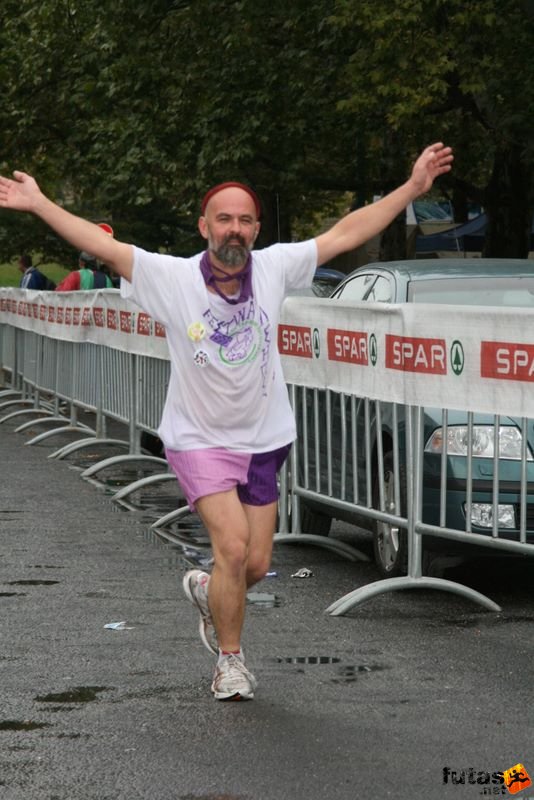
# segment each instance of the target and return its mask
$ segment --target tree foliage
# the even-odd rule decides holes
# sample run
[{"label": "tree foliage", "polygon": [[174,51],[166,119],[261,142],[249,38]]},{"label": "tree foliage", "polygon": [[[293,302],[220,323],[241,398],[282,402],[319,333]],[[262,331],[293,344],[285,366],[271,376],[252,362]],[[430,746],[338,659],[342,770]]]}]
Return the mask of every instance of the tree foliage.
[{"label": "tree foliage", "polygon": [[[441,186],[458,197],[484,203],[492,219],[491,248],[519,255],[525,241],[525,226],[532,217],[533,147],[529,121],[533,104],[532,27],[529,0],[400,0],[394,5],[384,0],[253,0],[117,0],[106,7],[89,0],[4,0],[0,12],[0,80],[5,92],[0,107],[0,165],[3,172],[18,168],[34,174],[47,192],[73,210],[96,220],[109,219],[120,237],[147,247],[189,253],[200,247],[196,227],[199,199],[211,183],[232,178],[252,183],[262,196],[265,213],[262,244],[306,229],[300,221],[337,208],[348,191],[356,206],[403,180],[416,150],[437,138],[452,143],[457,154],[453,180],[441,180]],[[73,258],[39,223],[3,214],[0,220],[0,253],[5,259],[30,247]],[[512,236],[505,208],[522,220]]]},{"label": "tree foliage", "polygon": [[488,255],[527,255],[534,205],[534,142],[529,123],[534,105],[534,5],[527,0],[400,0],[393,7],[385,0],[338,0],[331,23],[353,38],[352,56],[344,71],[347,91],[342,107],[368,119],[379,133],[369,139],[367,153],[375,152],[380,157],[390,147],[396,160],[400,147],[409,150],[432,138],[454,143],[456,158],[451,184],[458,206],[467,199],[484,205],[489,215]]}]

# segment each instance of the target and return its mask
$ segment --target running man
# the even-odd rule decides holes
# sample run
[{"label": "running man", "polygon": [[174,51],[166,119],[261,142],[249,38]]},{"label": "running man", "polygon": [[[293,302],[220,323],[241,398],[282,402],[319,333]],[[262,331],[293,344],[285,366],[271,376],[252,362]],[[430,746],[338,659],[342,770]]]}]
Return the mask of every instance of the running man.
[{"label": "running man", "polygon": [[316,268],[346,251],[354,250],[385,228],[411,201],[429,190],[436,178],[452,169],[452,149],[436,142],[425,149],[417,160],[407,181],[382,199],[346,215],[325,233],[302,243],[278,244],[253,252],[260,228],[261,204],[252,188],[236,182],[221,183],[209,190],[202,200],[198,227],[208,249],[188,259],[148,252],[111,237],[96,225],[70,213],[43,195],[33,177],[17,170],[11,179],[0,177],[0,207],[33,213],[78,250],[88,251],[122,277],[121,292],[165,326],[171,362],[171,378],[158,433],[190,507],[196,509],[209,533],[214,560],[211,575],[196,569],[186,573],[183,583],[186,596],[199,609],[201,640],[217,659],[211,689],[217,700],[253,699],[257,681],[246,667],[241,642],[247,589],[263,578],[270,565],[277,514],[277,475],[297,434],[276,344],[279,314],[284,297],[290,290],[310,286]]}]

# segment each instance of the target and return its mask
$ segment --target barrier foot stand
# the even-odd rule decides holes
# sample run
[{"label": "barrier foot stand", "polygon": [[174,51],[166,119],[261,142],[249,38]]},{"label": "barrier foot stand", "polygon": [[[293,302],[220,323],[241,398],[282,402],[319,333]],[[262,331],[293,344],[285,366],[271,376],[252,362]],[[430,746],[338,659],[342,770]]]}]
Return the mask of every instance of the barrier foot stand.
[{"label": "barrier foot stand", "polygon": [[377,595],[396,590],[413,589],[437,589],[451,592],[477,603],[491,611],[500,612],[501,608],[494,601],[482,594],[461,584],[443,579],[426,577],[415,578],[405,577],[390,578],[375,582],[359,588],[347,594],[336,601],[327,608],[325,612],[335,616],[342,615],[353,608],[368,601]]},{"label": "barrier foot stand", "polygon": [[103,460],[91,466],[81,473],[81,477],[86,478],[90,477],[106,467],[135,461],[153,463],[158,463],[168,468],[168,464],[166,460],[155,456],[147,456],[140,453],[136,454],[130,454],[111,457]]},{"label": "barrier foot stand", "polygon": [[[26,417],[33,414],[43,415],[41,416],[49,417],[53,415],[53,412],[46,410],[42,408],[37,408],[33,407],[12,412],[6,415],[0,419],[0,424],[1,424],[17,417]],[[36,417],[37,420],[40,417]]]},{"label": "barrier foot stand", "polygon": [[112,496],[112,500],[119,502],[134,492],[145,487],[153,484],[172,480],[177,481],[176,476],[172,473],[164,473],[160,474],[154,474],[135,481],[123,487]]},{"label": "barrier foot stand", "polygon": [[[0,404],[0,411],[4,409],[9,408],[15,406],[31,406],[33,409],[35,406],[34,400],[14,399],[16,400],[11,400]],[[3,417],[5,418],[0,419],[0,423],[4,421],[8,417]]]},{"label": "barrier foot stand", "polygon": [[[44,417],[28,421],[22,424],[15,428],[15,432],[22,432],[28,429],[32,428],[36,426],[41,426],[50,422],[57,422],[61,424],[70,423],[67,417],[59,415],[49,415]],[[75,426],[70,426],[74,429]]]},{"label": "barrier foot stand", "polygon": [[67,425],[43,432],[25,443],[25,445],[30,446],[39,443],[59,434],[68,433],[72,433],[83,434],[92,438],[96,436],[96,432],[85,426],[77,426]]},{"label": "barrier foot stand", "polygon": [[352,561],[362,561],[369,562],[370,558],[365,554],[357,549],[345,543],[328,537],[304,533],[275,533],[274,538],[274,544],[307,544],[316,545],[332,551]]},{"label": "barrier foot stand", "polygon": [[150,527],[154,530],[158,530],[189,515],[196,515],[195,512],[191,512],[188,505],[185,505],[168,513],[154,522]]},{"label": "barrier foot stand", "polygon": [[125,449],[129,449],[129,444],[126,440],[112,439],[92,438],[90,439],[82,439],[64,446],[56,451],[48,455],[48,459],[56,459],[60,460],[78,450],[98,445],[123,446]]}]

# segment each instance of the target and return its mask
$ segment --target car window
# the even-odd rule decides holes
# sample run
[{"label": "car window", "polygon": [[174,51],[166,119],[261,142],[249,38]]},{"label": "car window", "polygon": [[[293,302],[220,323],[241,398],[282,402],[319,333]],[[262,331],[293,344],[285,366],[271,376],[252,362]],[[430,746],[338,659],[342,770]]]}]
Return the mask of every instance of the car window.
[{"label": "car window", "polygon": [[378,276],[376,281],[369,295],[365,299],[371,302],[392,302],[393,298],[392,287],[390,281],[386,278],[382,276]]},{"label": "car window", "polygon": [[408,291],[408,300],[412,302],[427,303],[438,303],[456,305],[467,305],[534,308],[534,276],[497,278],[484,276],[486,277],[467,278],[453,277],[455,278],[413,281],[410,285]]},{"label": "car window", "polygon": [[344,300],[349,300],[375,302],[391,302],[393,296],[391,283],[386,277],[369,273],[358,275],[346,282],[336,294],[336,298],[341,298]]}]

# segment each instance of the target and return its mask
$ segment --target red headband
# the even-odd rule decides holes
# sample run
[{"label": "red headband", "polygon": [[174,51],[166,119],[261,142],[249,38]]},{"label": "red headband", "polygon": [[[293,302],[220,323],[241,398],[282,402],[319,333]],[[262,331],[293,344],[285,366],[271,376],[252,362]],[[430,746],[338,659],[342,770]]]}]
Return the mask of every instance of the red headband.
[{"label": "red headband", "polygon": [[252,188],[239,182],[224,182],[212,187],[203,197],[201,205],[201,212],[204,216],[208,201],[216,194],[224,189],[233,187],[238,188],[246,192],[250,196],[254,203],[257,217],[261,217],[261,206],[259,198]]}]

